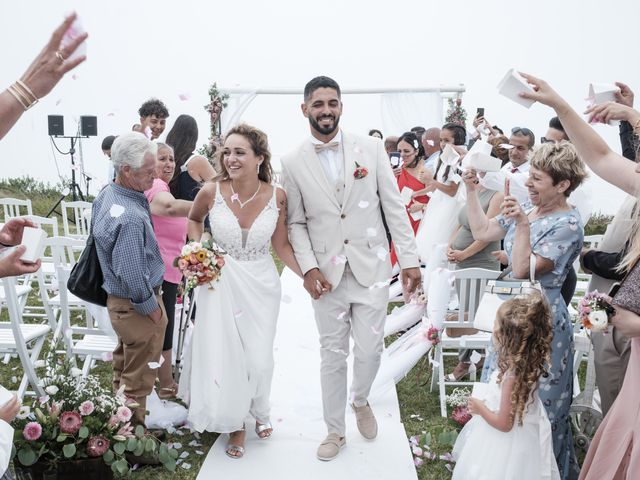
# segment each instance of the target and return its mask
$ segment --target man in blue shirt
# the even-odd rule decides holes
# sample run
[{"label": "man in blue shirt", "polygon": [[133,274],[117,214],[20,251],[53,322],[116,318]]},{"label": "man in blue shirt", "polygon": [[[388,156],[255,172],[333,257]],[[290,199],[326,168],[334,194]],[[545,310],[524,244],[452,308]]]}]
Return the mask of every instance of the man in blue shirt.
[{"label": "man in blue shirt", "polygon": [[101,191],[94,202],[92,225],[99,260],[104,276],[103,287],[108,294],[107,306],[113,327],[118,336],[118,344],[113,354],[113,385],[114,391],[124,385],[126,396],[139,405],[133,409],[134,415],[132,421],[137,424],[144,424],[146,398],[152,391],[156,376],[156,370],[149,367],[149,362],[159,362],[167,320],[161,297],[161,288],[164,272],[164,266],[152,226],[148,201],[143,192],[151,187],[154,179],[157,146],[140,133],[132,132],[119,136],[114,142],[112,148],[112,160],[116,173],[116,180]]}]

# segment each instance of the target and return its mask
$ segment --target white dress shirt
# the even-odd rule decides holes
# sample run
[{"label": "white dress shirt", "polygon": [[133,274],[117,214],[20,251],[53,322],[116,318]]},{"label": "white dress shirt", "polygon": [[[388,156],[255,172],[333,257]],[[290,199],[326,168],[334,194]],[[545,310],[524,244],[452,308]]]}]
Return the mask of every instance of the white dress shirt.
[{"label": "white dress shirt", "polygon": [[436,151],[427,158],[424,161],[424,167],[429,170],[430,170],[432,174],[435,174],[436,165],[440,155],[440,151]]},{"label": "white dress shirt", "polygon": [[[337,150],[327,149],[317,153],[319,159],[329,184],[333,186],[344,184],[344,166],[343,141],[342,132],[339,130],[336,136],[330,142],[339,142]],[[320,141],[311,135],[311,143],[315,145],[321,145],[325,142]]]},{"label": "white dress shirt", "polygon": [[530,163],[531,162],[527,161],[521,165],[515,168],[511,162],[509,162],[503,166],[499,172],[487,172],[480,180],[481,185],[488,189],[497,191],[504,194],[505,178],[510,178],[510,195],[514,196],[521,205],[529,201],[528,193],[528,189],[525,184],[529,177]]}]

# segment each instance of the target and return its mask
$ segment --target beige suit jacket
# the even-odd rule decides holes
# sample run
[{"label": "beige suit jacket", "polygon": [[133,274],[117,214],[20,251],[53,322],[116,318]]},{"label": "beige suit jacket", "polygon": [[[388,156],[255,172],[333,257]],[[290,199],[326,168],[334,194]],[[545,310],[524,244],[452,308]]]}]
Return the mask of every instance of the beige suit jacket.
[{"label": "beige suit jacket", "polygon": [[[312,144],[309,139],[292,152],[282,157],[282,182],[287,194],[288,209],[287,214],[289,235],[295,254],[303,273],[317,267],[335,288],[339,283],[345,268],[344,259],[346,259],[357,281],[364,286],[387,280],[392,272],[389,256],[384,254],[389,248],[381,216],[381,207],[384,212],[401,268],[419,267],[414,236],[386,153],[380,140],[369,137],[343,133],[344,173],[345,187],[341,206],[329,183]],[[369,172],[364,178],[355,179],[356,162]]]}]

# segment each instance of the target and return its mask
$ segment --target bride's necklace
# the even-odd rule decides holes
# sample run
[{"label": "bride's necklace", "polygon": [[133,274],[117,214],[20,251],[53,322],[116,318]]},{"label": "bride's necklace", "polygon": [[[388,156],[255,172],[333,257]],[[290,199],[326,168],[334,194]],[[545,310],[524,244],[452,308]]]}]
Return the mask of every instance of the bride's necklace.
[{"label": "bride's necklace", "polygon": [[240,200],[238,195],[235,191],[233,187],[233,183],[231,182],[230,181],[230,186],[232,194],[231,198],[232,202],[236,200],[239,204],[241,209],[245,206],[250,202],[255,199],[255,198],[259,192],[261,187],[261,183],[259,180],[258,185],[258,187],[254,194],[248,199],[244,202]]}]

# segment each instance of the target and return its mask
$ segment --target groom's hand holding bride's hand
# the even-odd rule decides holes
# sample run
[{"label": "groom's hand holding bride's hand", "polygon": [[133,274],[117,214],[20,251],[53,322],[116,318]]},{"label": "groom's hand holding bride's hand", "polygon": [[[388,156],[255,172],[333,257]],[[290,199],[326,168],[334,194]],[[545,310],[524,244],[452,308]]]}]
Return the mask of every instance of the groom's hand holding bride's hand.
[{"label": "groom's hand holding bride's hand", "polygon": [[401,270],[401,274],[402,284],[408,293],[413,293],[420,284],[422,280],[420,268],[416,267],[412,268],[408,268]]},{"label": "groom's hand holding bride's hand", "polygon": [[304,287],[314,300],[321,297],[323,294],[331,291],[332,287],[318,268],[313,268],[304,274]]}]

